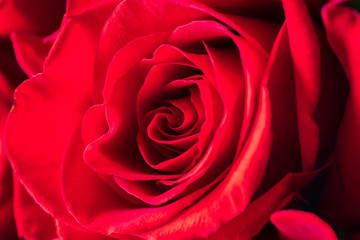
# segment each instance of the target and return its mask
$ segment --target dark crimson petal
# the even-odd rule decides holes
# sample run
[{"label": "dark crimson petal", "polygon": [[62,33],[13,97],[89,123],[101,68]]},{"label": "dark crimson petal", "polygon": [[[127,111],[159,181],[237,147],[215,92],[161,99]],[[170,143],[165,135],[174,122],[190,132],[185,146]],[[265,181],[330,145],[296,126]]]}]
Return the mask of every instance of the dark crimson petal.
[{"label": "dark crimson petal", "polygon": [[[240,15],[261,16],[267,20],[265,21],[271,21],[272,19],[279,20],[283,20],[282,18],[283,14],[282,10],[281,1],[277,0],[258,0],[254,1],[242,0],[226,0],[222,1],[214,0],[196,0],[203,3],[210,7],[214,8],[220,12],[223,12],[229,14]],[[313,14],[319,14],[320,8],[329,0],[305,0],[310,9]]]},{"label": "dark crimson petal", "polygon": [[44,35],[48,34],[52,31],[58,27],[64,12],[65,12],[65,0],[56,0],[52,1],[42,0],[6,0],[1,2],[0,9],[0,35],[7,35],[14,31],[23,31],[35,33]]},{"label": "dark crimson petal", "polygon": [[[266,55],[270,53],[272,46],[277,34],[280,27],[280,24],[275,21],[271,21],[270,19],[262,19],[242,16],[236,15],[219,15],[219,19],[223,20],[227,24],[237,32],[241,36],[252,45],[257,48],[257,50]],[[216,16],[218,14],[212,14]]]},{"label": "dark crimson petal", "polygon": [[216,85],[224,105],[224,110],[228,116],[230,122],[234,120],[233,126],[241,126],[240,137],[238,141],[239,151],[247,135],[253,120],[254,113],[259,97],[259,88],[262,81],[267,59],[262,52],[257,50],[254,46],[250,44],[242,38],[227,32],[237,46],[238,50],[235,50],[230,47],[224,51],[218,49],[214,47],[210,48],[206,45],[209,51],[209,52],[216,75]]},{"label": "dark crimson petal", "polygon": [[297,104],[297,113],[303,170],[308,171],[314,168],[319,146],[319,130],[313,116],[320,96],[320,89],[321,77],[320,72],[321,68],[320,49],[319,41],[307,7],[303,0],[298,1],[294,0],[282,0],[285,13],[290,46],[294,67],[295,88]]},{"label": "dark crimson petal", "polygon": [[99,5],[106,1],[108,2],[112,2],[116,4],[120,3],[123,0],[67,0],[66,3],[66,15],[68,16],[72,16],[80,14],[85,11],[90,9],[91,8],[95,8]]},{"label": "dark crimson petal", "polygon": [[[183,80],[173,81],[169,84],[164,87],[164,89],[167,94],[171,94],[174,90],[175,93],[177,89],[181,89],[185,87],[189,87],[190,97],[190,101],[196,113],[196,120],[194,117],[193,119],[187,116],[184,116],[184,119],[180,126],[170,128],[175,131],[179,135],[175,135],[165,134],[169,138],[175,138],[173,139],[179,138],[193,134],[198,132],[204,121],[205,116],[204,113],[204,107],[201,99],[201,95],[198,89],[193,82],[192,84],[189,78],[188,80]],[[201,81],[201,79],[197,79],[196,82]]]},{"label": "dark crimson petal", "polygon": [[[147,65],[150,63],[161,63],[165,62],[184,63],[184,65],[188,65],[184,59],[184,57],[202,71],[205,76],[203,81],[198,80],[194,81],[198,86],[205,112],[205,120],[200,132],[200,135],[198,144],[201,151],[206,148],[211,140],[211,137],[219,122],[221,117],[222,105],[221,101],[214,87],[216,83],[213,67],[207,54],[199,54],[186,52],[174,46],[163,44],[156,51],[153,58],[149,61],[142,61],[143,65]],[[196,32],[196,38],[199,38],[198,33],[203,34],[210,31],[203,31],[206,29],[203,22],[194,22],[184,26],[175,30],[169,38],[169,43],[182,46],[183,42],[180,41],[181,37],[186,37],[190,32],[193,38]],[[213,35],[210,36],[224,36],[223,29],[218,26],[220,25],[213,22],[207,22],[212,25],[211,31]],[[138,112],[140,116],[146,113]]]},{"label": "dark crimson petal", "polygon": [[271,222],[276,226],[279,232],[280,239],[287,240],[301,240],[305,239],[312,240],[336,240],[338,239],[333,229],[325,222],[313,213],[294,210],[288,209],[290,210],[284,210],[273,213],[270,218]]},{"label": "dark crimson petal", "polygon": [[[243,76],[241,74],[241,68],[243,65],[240,61],[240,56],[234,53],[232,48],[226,49],[226,51],[220,50],[213,47],[210,52],[212,55],[212,63],[217,75],[216,84],[224,99],[224,103],[227,111],[220,125],[216,131],[218,135],[214,135],[214,139],[209,148],[210,149],[204,156],[197,165],[181,178],[182,181],[193,182],[198,180],[207,175],[216,168],[221,168],[226,164],[226,160],[232,158],[231,155],[234,154],[238,146],[236,145],[231,145],[240,133],[240,127],[238,123],[241,122],[241,115],[238,111],[242,111],[241,98],[241,94],[240,93]],[[244,57],[249,62],[245,66],[248,71],[254,74],[254,79],[249,79],[250,83],[249,88],[257,89],[261,80],[259,66],[265,60],[261,54],[253,53],[249,53],[246,48],[246,47],[250,48],[245,43],[238,40],[240,46]],[[235,101],[229,97],[237,96],[238,92],[240,98],[235,100],[236,104],[231,104]],[[238,126],[239,130],[234,129],[233,126]],[[238,71],[231,71],[226,69],[235,69]],[[237,122],[237,124],[231,124],[231,121]],[[258,67],[256,73],[254,66]],[[221,156],[222,160],[216,161]],[[231,93],[227,95],[227,90]],[[205,106],[205,110],[210,109]],[[218,167],[213,167],[213,163]],[[209,137],[206,135],[205,140]],[[222,142],[218,142],[220,138]],[[226,143],[231,143],[225,146]],[[209,171],[210,167],[213,170]],[[226,63],[223,62],[227,59]],[[222,68],[218,66],[224,66]],[[231,125],[231,131],[229,128]]]},{"label": "dark crimson petal", "polygon": [[359,185],[360,179],[359,175],[360,167],[359,157],[360,135],[360,93],[360,74],[359,70],[360,62],[360,50],[358,46],[360,39],[360,19],[359,12],[353,9],[341,5],[334,2],[325,6],[322,12],[322,16],[326,31],[327,37],[331,47],[339,59],[344,69],[349,82],[350,90],[343,119],[339,129],[334,153],[330,158],[335,161],[331,170],[321,206],[321,212],[327,221],[337,226],[346,228],[354,226],[359,226],[360,220],[360,192]]},{"label": "dark crimson petal", "polygon": [[180,64],[172,63],[164,63],[153,66],[147,75],[145,80],[142,86],[140,87],[136,101],[136,107],[138,119],[138,125],[141,126],[143,118],[148,112],[161,106],[164,100],[170,100],[165,98],[164,87],[172,81],[185,78],[200,73],[199,69]]},{"label": "dark crimson petal", "polygon": [[262,184],[259,191],[262,193],[273,186],[289,172],[301,171],[301,164],[300,149],[298,137],[297,115],[295,93],[295,89],[293,77],[293,67],[284,67],[284,63],[291,63],[291,55],[287,30],[286,28],[287,24],[284,23],[276,39],[268,61],[264,75],[264,79],[267,79],[271,104],[272,113],[271,126],[274,135],[270,159]]},{"label": "dark crimson petal", "polygon": [[[4,127],[7,115],[12,103],[12,99],[14,86],[13,85],[4,75],[1,68],[0,69],[0,134],[1,138],[2,138],[4,131]],[[1,148],[0,149],[0,156],[3,157],[5,153],[4,150],[3,141],[1,141],[0,144]]]},{"label": "dark crimson petal", "polygon": [[55,32],[49,36],[45,38],[34,34],[23,32],[19,32],[17,33],[13,33],[11,37],[13,44],[15,53],[19,64],[24,72],[30,77],[38,73],[42,72],[43,68],[43,64],[48,54],[50,49],[56,38],[59,32]]},{"label": "dark crimson petal", "polygon": [[229,30],[243,37],[260,52],[265,55],[268,55],[271,49],[272,44],[281,25],[272,21],[264,20],[257,18],[247,17],[243,16],[239,16],[238,13],[234,15],[230,14],[225,14],[215,11],[207,6],[199,4],[198,9],[211,16],[221,21],[222,25],[228,26]]},{"label": "dark crimson petal", "polygon": [[[197,85],[200,93],[202,102],[204,105],[205,116],[205,120],[201,127],[199,134],[197,146],[199,151],[202,155],[207,151],[207,147],[211,144],[214,133],[218,126],[222,115],[223,108],[217,92],[208,80],[204,79],[205,80],[199,80],[192,82]],[[215,161],[211,158],[200,162],[200,166],[195,166],[188,171],[179,178],[175,179],[160,179],[158,183],[170,186],[174,186],[180,183],[185,182],[191,183],[191,179],[197,179],[195,177],[198,173],[203,172],[198,176],[199,177],[206,173],[202,167],[205,161]],[[195,157],[193,161],[199,162],[200,156],[199,158]],[[224,148],[224,152],[220,152],[219,155],[226,154]]]},{"label": "dark crimson petal", "polygon": [[[238,50],[229,48],[224,51],[207,46],[213,65],[216,77],[216,85],[221,99],[222,99],[226,115],[231,114],[228,121],[233,121],[234,126],[239,126],[240,128],[238,144],[241,147],[248,133],[253,118],[259,91],[258,90],[262,80],[262,76],[265,66],[266,58],[251,45],[241,38],[228,33],[233,38],[234,42],[237,46]],[[238,57],[229,57],[234,54]]]},{"label": "dark crimson petal", "polygon": [[[176,38],[178,34],[173,34],[179,30],[179,28],[172,33],[167,41],[170,44],[163,44],[157,48],[153,55],[153,58],[149,60],[144,58],[141,62],[141,65],[146,73],[156,64],[169,63],[178,64],[195,68],[201,70],[204,75],[209,79],[214,82],[214,75],[210,60],[206,54],[196,53],[187,52],[176,46],[178,45],[182,46]],[[182,38],[183,35],[179,34]],[[190,77],[195,77],[194,75]],[[169,45],[174,44],[176,45]]]},{"label": "dark crimson petal", "polygon": [[8,118],[6,133],[7,150],[14,170],[29,191],[30,195],[48,212],[54,216],[72,224],[77,225],[73,218],[65,208],[60,190],[59,175],[60,163],[69,141],[91,101],[89,89],[92,81],[92,69],[97,40],[97,36],[106,17],[106,12],[112,9],[112,6],[105,5],[71,19],[65,18],[57,40],[54,45],[44,65],[44,73],[36,75],[21,85],[15,93],[15,105]]},{"label": "dark crimson petal", "polygon": [[[12,103],[12,99],[13,89],[24,80],[28,77],[24,74],[21,70],[17,62],[12,45],[11,40],[7,38],[0,38],[0,53],[1,51],[0,58],[0,93],[7,98],[7,101],[9,101],[9,107]],[[5,86],[4,84],[5,83],[9,86]],[[10,86],[11,90],[8,89]]]},{"label": "dark crimson petal", "polygon": [[223,1],[211,0],[197,0],[200,2],[205,3],[205,4],[222,12],[233,13],[238,13],[236,14],[242,13],[246,14],[253,13],[262,13],[266,13],[271,12],[278,13],[281,8],[281,5],[278,0],[260,0],[256,1],[240,0],[227,0]]},{"label": "dark crimson petal", "polygon": [[14,213],[19,236],[29,240],[46,239],[53,239],[57,237],[55,227],[54,219],[43,210],[26,191],[23,186],[19,181],[15,175],[14,177]]},{"label": "dark crimson petal", "polygon": [[67,207],[77,220],[88,229],[115,237],[119,234],[126,234],[131,233],[136,234],[156,228],[161,226],[175,218],[186,208],[193,204],[195,200],[199,198],[213,186],[219,182],[223,176],[210,183],[199,190],[193,192],[187,196],[162,207],[152,208],[142,207],[132,204],[127,195],[123,193],[120,195],[112,189],[106,183],[100,179],[98,174],[88,167],[83,160],[83,154],[84,146],[81,139],[80,128],[70,144],[69,150],[65,156],[61,170],[62,193]]}]

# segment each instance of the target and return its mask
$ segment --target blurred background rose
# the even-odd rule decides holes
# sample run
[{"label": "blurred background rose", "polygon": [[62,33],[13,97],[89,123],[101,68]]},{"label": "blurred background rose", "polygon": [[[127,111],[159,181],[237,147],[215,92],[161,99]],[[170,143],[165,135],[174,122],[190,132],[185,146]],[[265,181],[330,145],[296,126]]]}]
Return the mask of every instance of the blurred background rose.
[{"label": "blurred background rose", "polygon": [[[0,213],[0,239],[4,239],[9,240],[18,238],[18,233],[20,237],[26,237],[26,239],[31,239],[37,234],[39,234],[40,227],[35,227],[30,225],[30,229],[23,231],[21,228],[21,223],[26,220],[18,214],[13,215],[15,207],[15,213],[19,213],[26,209],[36,210],[37,206],[30,197],[26,198],[27,192],[18,184],[15,175],[13,185],[13,176],[10,165],[4,151],[3,144],[4,126],[8,112],[13,102],[13,92],[16,87],[30,75],[34,74],[41,70],[43,62],[47,52],[51,45],[51,40],[43,38],[56,30],[59,26],[65,10],[65,1],[61,0],[52,1],[40,0],[4,0],[0,2],[0,111]],[[11,38],[13,38],[16,47],[22,46],[21,51],[17,51],[17,58],[15,54]],[[22,55],[34,59],[33,61],[26,63],[20,59]],[[19,226],[18,232],[15,225],[15,218]],[[37,215],[30,214],[27,218],[32,218]],[[16,58],[20,61],[20,67]],[[45,229],[46,225],[41,228]]]}]

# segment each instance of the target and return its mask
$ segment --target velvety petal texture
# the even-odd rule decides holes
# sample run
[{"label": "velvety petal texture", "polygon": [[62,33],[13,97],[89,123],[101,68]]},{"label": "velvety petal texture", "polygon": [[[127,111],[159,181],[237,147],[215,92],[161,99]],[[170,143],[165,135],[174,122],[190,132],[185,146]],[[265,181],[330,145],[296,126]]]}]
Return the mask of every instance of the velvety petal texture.
[{"label": "velvety petal texture", "polygon": [[18,234],[18,236],[27,239],[35,240],[36,239],[53,239],[57,237],[55,229],[55,225],[54,220],[51,216],[46,213],[35,203],[33,198],[31,198],[17,178],[14,175],[14,212]]},{"label": "velvety petal texture", "polygon": [[[358,61],[356,52],[349,49],[356,48],[358,15],[336,2],[323,6],[323,26],[320,13],[323,1],[288,0],[276,1],[223,1],[123,0],[68,0],[60,28],[46,37],[29,32],[14,32],[11,36],[18,62],[30,78],[15,90],[13,107],[8,117],[5,132],[6,151],[15,174],[15,215],[20,236],[30,239],[58,238],[63,239],[253,239],[269,239],[276,235],[275,226],[283,239],[337,239],[329,226],[314,214],[293,210],[280,210],[302,201],[318,199],[316,187],[325,183],[324,172],[340,165],[346,188],[353,189],[343,198],[353,207],[358,196],[352,179],[356,179],[356,150],[360,144],[356,139],[356,132]],[[341,216],[355,227],[360,213],[349,220],[348,208]],[[330,172],[329,178],[341,177]]]}]

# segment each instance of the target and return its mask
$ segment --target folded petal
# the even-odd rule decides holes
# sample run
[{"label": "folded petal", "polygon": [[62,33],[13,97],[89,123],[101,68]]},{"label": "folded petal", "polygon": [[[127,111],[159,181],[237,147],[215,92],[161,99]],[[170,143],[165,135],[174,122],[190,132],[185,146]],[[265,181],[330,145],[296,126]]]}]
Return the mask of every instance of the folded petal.
[{"label": "folded petal", "polygon": [[360,202],[360,190],[358,184],[360,181],[359,173],[360,169],[360,162],[359,160],[360,152],[359,148],[360,144],[360,74],[359,70],[360,62],[360,50],[358,46],[360,39],[360,12],[335,2],[324,6],[322,14],[323,20],[330,45],[342,64],[349,82],[349,94],[343,119],[339,131],[334,153],[331,157],[335,162],[330,172],[328,182],[322,204],[322,213],[329,221],[337,226],[345,227],[358,226],[360,222],[360,208],[358,203]]},{"label": "folded petal", "polygon": [[299,138],[300,142],[303,170],[308,171],[314,168],[316,161],[319,144],[319,130],[317,125],[313,118],[313,115],[317,105],[320,94],[320,85],[321,81],[320,66],[320,47],[318,38],[307,7],[303,0],[298,1],[294,0],[282,0],[287,24],[287,28],[294,67],[295,88],[297,111]]}]

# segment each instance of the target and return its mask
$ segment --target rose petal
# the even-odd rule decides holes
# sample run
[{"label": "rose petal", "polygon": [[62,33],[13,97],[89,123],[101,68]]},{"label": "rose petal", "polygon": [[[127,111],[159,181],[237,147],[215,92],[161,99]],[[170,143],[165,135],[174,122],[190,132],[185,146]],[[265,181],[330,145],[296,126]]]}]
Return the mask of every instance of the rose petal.
[{"label": "rose petal", "polygon": [[295,240],[300,240],[304,239],[315,240],[336,240],[338,239],[333,229],[325,222],[313,213],[294,210],[284,210],[277,212],[273,213],[270,218],[271,222],[276,226],[279,231],[280,236],[285,237],[282,239]]},{"label": "rose petal", "polygon": [[[131,1],[125,1],[116,8],[107,22],[101,35],[95,64],[96,68],[95,73],[95,89],[103,89],[104,82],[108,66],[112,58],[118,50],[128,43],[137,38],[151,34],[170,31],[176,27],[187,23],[194,20],[203,19],[205,15],[196,9],[196,7],[188,2],[184,2],[161,0],[161,3],[153,0],[147,1],[129,0]],[[96,99],[101,99],[100,93],[95,93]],[[126,32],[128,34],[117,34],[120,33]]]},{"label": "rose petal", "polygon": [[[106,117],[109,127],[109,131],[102,137],[88,145],[85,152],[85,161],[88,165],[99,173],[115,175],[121,174],[123,178],[140,179],[153,179],[157,172],[150,168],[143,160],[138,151],[136,140],[137,127],[136,104],[136,100],[137,94],[142,83],[139,73],[138,62],[143,58],[149,55],[156,47],[167,39],[169,33],[162,33],[137,39],[120,50],[114,57],[109,67],[107,80],[104,92],[104,98],[106,110]],[[147,48],[143,48],[146,44]],[[127,91],[123,91],[126,87]],[[155,176],[156,180],[159,177]]]},{"label": "rose petal", "polygon": [[301,171],[300,147],[298,138],[297,113],[296,109],[295,88],[293,78],[293,67],[288,67],[284,68],[284,63],[291,63],[291,56],[288,35],[285,22],[280,30],[276,39],[268,61],[264,75],[264,81],[268,82],[269,93],[271,101],[272,116],[271,123],[271,128],[275,137],[273,139],[271,154],[265,176],[259,191],[263,192],[273,186],[289,172]]},{"label": "rose petal", "polygon": [[82,156],[84,147],[81,139],[81,135],[80,131],[75,135],[64,160],[61,172],[62,191],[65,202],[69,210],[79,222],[87,228],[114,237],[118,234],[124,234],[131,233],[136,234],[156,228],[168,222],[172,219],[177,217],[180,212],[191,205],[211,187],[218,182],[221,178],[216,179],[201,189],[193,192],[187,196],[162,207],[152,208],[144,207],[134,204],[126,193],[119,191],[115,192],[105,182],[100,179],[98,175],[83,162]]},{"label": "rose petal", "polygon": [[58,34],[58,32],[53,33],[53,34],[46,38],[40,37],[40,36],[25,32],[23,33],[13,33],[11,38],[13,43],[15,53],[17,57],[17,61],[22,68],[25,73],[30,77],[38,73],[42,72],[43,68],[43,64],[48,53]]},{"label": "rose petal", "polygon": [[319,130],[316,123],[313,118],[313,115],[319,99],[321,78],[320,71],[320,48],[318,39],[310,16],[306,5],[303,1],[283,0],[284,9],[288,28],[290,47],[293,59],[296,97],[297,101],[299,135],[303,165],[303,170],[306,171],[313,169],[315,165],[319,143]]},{"label": "rose petal", "polygon": [[[268,97],[265,89],[262,89],[261,102],[253,130],[249,137],[247,144],[244,148],[242,155],[237,158],[231,168],[229,173],[227,169],[218,177],[226,176],[214,190],[177,218],[163,226],[141,235],[146,238],[153,239],[166,239],[170,235],[175,239],[186,239],[206,237],[211,233],[216,231],[220,226],[229,221],[243,211],[246,207],[253,193],[257,186],[256,182],[260,180],[263,171],[259,165],[264,163],[270,150],[270,134],[268,124],[270,119],[269,112]],[[257,146],[263,146],[260,152]]]},{"label": "rose petal", "polygon": [[328,222],[340,227],[345,227],[358,226],[360,219],[360,209],[359,205],[360,197],[360,193],[358,183],[360,181],[359,174],[360,167],[359,163],[360,129],[360,117],[359,113],[360,105],[360,100],[359,96],[360,87],[359,83],[360,79],[358,68],[360,64],[360,52],[358,46],[360,39],[360,19],[359,12],[353,9],[341,5],[334,2],[325,6],[322,13],[323,20],[330,45],[339,59],[346,73],[350,86],[350,90],[343,119],[339,129],[337,140],[334,153],[331,158],[336,161],[330,172],[329,179],[321,206],[323,207],[322,211]]},{"label": "rose petal", "polygon": [[44,239],[54,239],[58,235],[56,235],[54,219],[40,208],[30,196],[19,181],[15,175],[14,178],[14,213],[19,236],[29,240]]},{"label": "rose petal", "polygon": [[[60,165],[63,153],[67,147],[69,141],[91,101],[89,89],[91,85],[93,59],[97,41],[96,34],[102,27],[99,23],[104,22],[104,13],[108,6],[105,5],[98,9],[84,13],[76,18],[69,19],[65,18],[57,40],[44,66],[44,73],[35,76],[21,85],[14,94],[16,103],[8,118],[6,133],[7,150],[14,170],[26,187],[29,192],[43,208],[57,218],[65,219],[70,224],[78,225],[65,208],[60,191],[59,174]],[[91,24],[92,31],[88,32],[85,26]],[[47,169],[39,172],[38,169]],[[73,58],[68,58],[69,54]],[[48,179],[45,183],[43,179]],[[103,14],[98,15],[99,11]]]},{"label": "rose petal", "polygon": [[258,234],[263,227],[269,220],[270,215],[275,211],[284,207],[291,201],[293,197],[292,193],[299,192],[316,177],[320,170],[303,173],[289,173],[268,191],[249,204],[249,206],[239,215],[229,222],[221,226],[221,227],[216,233],[211,236],[210,240],[219,240],[232,238],[244,240],[248,240],[251,239]]},{"label": "rose petal", "polygon": [[[109,237],[105,235],[99,233],[86,231],[85,228],[83,231],[76,229],[73,228],[57,220],[55,221],[56,223],[57,233],[61,240],[75,240],[73,239],[80,240],[114,240],[114,238]],[[125,238],[126,237],[126,240],[135,240],[139,239],[129,235],[127,236],[122,236]]]}]

